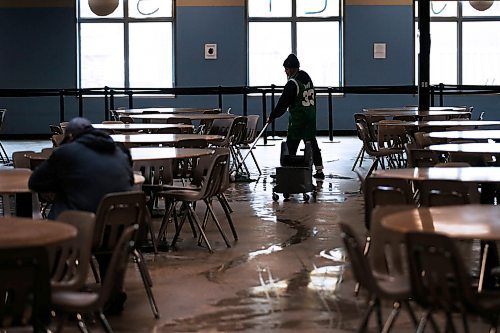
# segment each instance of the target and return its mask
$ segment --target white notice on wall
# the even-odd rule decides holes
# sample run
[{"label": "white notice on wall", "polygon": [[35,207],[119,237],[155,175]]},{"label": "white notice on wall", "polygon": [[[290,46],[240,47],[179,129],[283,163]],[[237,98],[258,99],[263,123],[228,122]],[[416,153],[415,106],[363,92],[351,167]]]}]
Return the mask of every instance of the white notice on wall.
[{"label": "white notice on wall", "polygon": [[373,51],[374,53],[374,59],[386,59],[386,43],[374,43]]}]

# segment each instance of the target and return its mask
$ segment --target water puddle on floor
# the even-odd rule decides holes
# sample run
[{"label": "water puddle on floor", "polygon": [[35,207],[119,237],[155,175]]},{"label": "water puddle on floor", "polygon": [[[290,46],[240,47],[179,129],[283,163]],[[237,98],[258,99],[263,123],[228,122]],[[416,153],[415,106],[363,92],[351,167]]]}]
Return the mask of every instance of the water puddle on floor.
[{"label": "water puddle on floor", "polygon": [[353,300],[340,299],[337,294],[337,290],[343,281],[344,265],[330,265],[309,270],[304,269],[294,274],[290,279],[282,280],[273,278],[272,273],[269,269],[259,269],[258,274],[258,284],[254,287],[237,293],[235,297],[220,300],[213,304],[213,311],[188,318],[178,319],[157,328],[166,332],[173,328],[177,331],[196,332],[204,331],[217,332],[250,331],[254,332],[260,330],[294,329],[312,331],[327,329],[343,329],[347,326],[351,329],[352,324],[358,317],[357,304]]}]

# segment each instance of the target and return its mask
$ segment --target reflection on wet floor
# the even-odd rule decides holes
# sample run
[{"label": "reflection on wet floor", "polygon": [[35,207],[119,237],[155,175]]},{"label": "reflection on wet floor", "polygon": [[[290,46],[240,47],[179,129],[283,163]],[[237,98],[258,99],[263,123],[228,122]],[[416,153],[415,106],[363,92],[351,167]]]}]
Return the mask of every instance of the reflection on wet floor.
[{"label": "reflection on wet floor", "polygon": [[311,330],[329,328],[346,329],[344,321],[351,322],[358,314],[356,305],[338,297],[336,291],[341,282],[344,269],[342,265],[320,267],[309,271],[305,268],[294,274],[291,278],[283,280],[277,279],[270,268],[261,268],[258,272],[258,278],[259,284],[247,290],[239,292],[236,297],[219,300],[213,305],[217,310],[211,313],[185,319],[176,320],[163,326],[164,329],[172,328],[178,331],[200,332],[209,331],[221,332],[270,330],[284,328],[291,328],[299,330]]}]

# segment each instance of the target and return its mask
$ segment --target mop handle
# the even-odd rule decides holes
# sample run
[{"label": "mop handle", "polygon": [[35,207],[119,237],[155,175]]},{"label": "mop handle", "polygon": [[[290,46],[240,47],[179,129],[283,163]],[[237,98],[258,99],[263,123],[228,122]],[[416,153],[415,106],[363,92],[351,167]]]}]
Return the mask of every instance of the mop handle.
[{"label": "mop handle", "polygon": [[237,169],[235,170],[239,170],[239,169],[243,164],[246,159],[251,152],[252,150],[255,146],[260,138],[268,127],[269,123],[266,122],[265,126],[263,128],[254,141],[254,142],[247,153],[246,154],[239,164]]}]

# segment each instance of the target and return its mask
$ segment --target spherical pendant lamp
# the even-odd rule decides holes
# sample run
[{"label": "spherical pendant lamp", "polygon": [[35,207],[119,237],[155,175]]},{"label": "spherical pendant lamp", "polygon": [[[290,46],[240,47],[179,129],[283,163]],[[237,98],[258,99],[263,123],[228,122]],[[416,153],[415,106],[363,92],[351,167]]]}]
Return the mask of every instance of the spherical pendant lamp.
[{"label": "spherical pendant lamp", "polygon": [[109,15],[115,11],[119,4],[119,0],[89,0],[89,6],[92,12],[97,15],[100,16],[105,16]]},{"label": "spherical pendant lamp", "polygon": [[493,0],[470,0],[469,2],[471,6],[475,9],[479,11],[484,11],[490,8],[493,4]]}]

